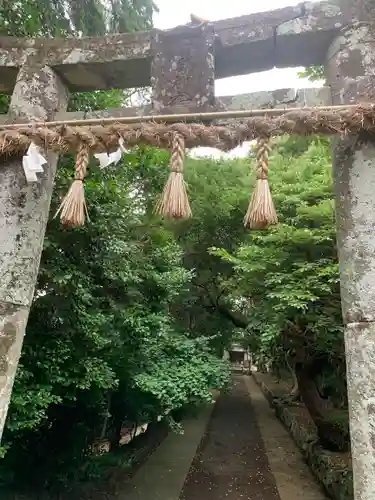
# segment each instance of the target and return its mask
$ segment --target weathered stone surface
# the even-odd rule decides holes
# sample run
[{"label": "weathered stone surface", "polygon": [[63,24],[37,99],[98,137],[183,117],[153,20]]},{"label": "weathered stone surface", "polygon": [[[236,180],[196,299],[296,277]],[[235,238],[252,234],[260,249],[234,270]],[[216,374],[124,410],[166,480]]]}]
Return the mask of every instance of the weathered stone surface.
[{"label": "weathered stone surface", "polygon": [[[354,16],[352,7],[344,0],[342,10],[339,0],[330,0],[322,3],[308,2],[295,6],[214,22],[210,25],[186,25],[163,32],[159,30],[94,38],[71,39],[25,40],[5,38],[0,38],[0,80],[3,92],[11,92],[17,67],[21,66],[26,57],[32,55],[41,63],[51,66],[58,73],[70,90],[79,91],[113,88],[146,87],[150,85],[152,43],[158,53],[157,43],[162,43],[163,53],[173,56],[190,45],[190,50],[196,54],[207,51],[207,47],[199,47],[199,42],[196,38],[201,29],[215,33],[215,77],[221,78],[266,70],[275,67],[306,66],[323,62],[326,51],[340,28],[351,24],[353,19],[364,16],[370,9],[364,10]],[[191,68],[183,70],[192,72]],[[207,39],[211,46],[212,41]]]},{"label": "weathered stone surface", "polygon": [[375,97],[375,86],[374,82],[375,70],[375,27],[364,23],[356,23],[356,24],[342,31],[334,41],[330,47],[327,55],[326,70],[327,79],[331,85],[334,104],[348,104],[355,103],[359,101],[366,101],[373,102]]},{"label": "weathered stone surface", "polygon": [[151,37],[152,32],[144,32],[130,33],[98,37],[89,37],[78,39],[18,39],[14,37],[0,37],[0,71],[1,91],[8,93],[12,92],[18,68],[31,57],[40,65],[47,65],[53,68],[72,91],[84,91],[99,90],[111,88],[123,88],[149,86],[151,61],[150,56]]},{"label": "weathered stone surface", "polygon": [[[27,184],[20,159],[3,162],[0,171],[0,232],[3,236],[0,240],[0,301],[8,302],[16,304],[29,305],[32,299],[37,273],[53,185],[57,157],[53,154],[48,157],[49,162],[39,183]],[[67,95],[58,78],[50,68],[26,68],[21,69],[12,98],[9,116],[9,121],[51,120],[59,110],[66,108],[67,104]]]},{"label": "weathered stone surface", "polygon": [[[340,259],[342,305],[345,323],[368,321],[375,321],[375,239],[375,144],[366,143],[356,136],[336,141],[334,164],[339,255]],[[369,100],[373,101],[375,97],[375,29],[367,25],[361,24],[344,30],[332,45],[328,54],[326,70],[328,80],[331,85],[334,104],[354,103]]]},{"label": "weathered stone surface", "polygon": [[0,440],[1,438],[6,418],[14,380],[21,351],[29,312],[29,308],[21,305],[14,305],[0,301]]},{"label": "weathered stone surface", "polygon": [[345,338],[346,348],[348,393],[350,405],[350,421],[351,443],[353,463],[355,500],[373,500],[375,489],[374,465],[375,433],[375,323],[354,323],[347,325]]},{"label": "weathered stone surface", "polygon": [[374,291],[375,275],[375,238],[375,146],[369,143],[365,144],[358,142],[357,138],[335,141],[334,173],[335,177],[337,227],[337,234],[340,264],[341,292],[343,314],[345,323],[367,321],[374,321],[375,309],[375,295]]},{"label": "weathered stone surface", "polygon": [[[47,155],[48,163],[43,174],[38,174],[40,179],[39,183],[27,184],[24,175],[20,158],[4,159],[0,169],[0,340],[0,438],[3,428],[21,348],[30,306],[33,297],[48,216],[57,160],[57,155]],[[67,95],[59,79],[49,67],[25,66],[19,74],[12,98],[9,120],[14,121],[51,120],[59,110],[67,107]]]},{"label": "weathered stone surface", "polygon": [[[212,109],[219,111],[251,109],[303,106],[323,106],[332,104],[331,91],[329,87],[322,87],[320,88],[292,89],[281,89],[273,91],[263,91],[245,94],[241,94],[232,96],[221,96],[217,98],[215,105]],[[113,117],[118,118],[130,116],[143,116],[152,114],[153,110],[151,104],[144,106],[138,106],[115,108],[97,111],[59,112],[56,117],[57,120],[69,120],[91,118],[106,118]],[[163,113],[172,114],[201,112],[202,108],[195,104],[178,104],[164,108]],[[0,124],[6,121],[8,115],[0,115]]]},{"label": "weathered stone surface", "polygon": [[[359,21],[368,22],[375,18],[375,4],[373,0],[335,0],[339,4],[345,18],[354,22]],[[350,25],[350,22],[347,23]]]},{"label": "weathered stone surface", "polygon": [[[352,450],[355,500],[373,500],[375,489],[375,440],[374,436],[375,420],[375,256],[375,144],[366,142],[366,136],[337,139],[334,144],[334,168],[340,277],[343,316],[346,327],[345,337],[347,365],[348,394],[350,413],[350,427]],[[328,80],[332,87],[333,100],[335,104],[355,103],[361,101],[373,100],[375,96],[375,27],[368,24],[359,23],[343,29],[328,51],[326,70]],[[358,11],[353,10],[352,15],[363,16],[363,10]],[[371,3],[364,1],[363,6]]]},{"label": "weathered stone surface", "polygon": [[12,37],[0,37],[0,92],[5,93],[11,93],[15,84],[19,68],[24,64],[26,60],[34,55],[37,51],[34,47],[35,43],[35,39],[23,39]]},{"label": "weathered stone surface", "polygon": [[20,68],[12,97],[10,109],[8,116],[8,122],[41,121],[48,121],[55,117],[60,110],[65,108],[67,102],[68,96],[67,92],[60,79],[52,69],[45,65],[39,66],[33,65],[26,65]]},{"label": "weathered stone surface", "polygon": [[348,20],[345,16],[341,9],[338,1],[333,0],[325,2],[306,2],[301,6],[303,15],[287,21],[279,25],[276,30],[276,40],[275,55],[279,67],[300,66],[307,66],[316,64],[320,64],[324,61],[327,50],[335,35],[342,27],[348,24]]},{"label": "weathered stone surface", "polygon": [[225,108],[229,110],[236,110],[256,108],[258,109],[265,108],[279,108],[305,106],[309,107],[330,105],[332,102],[330,88],[325,87],[319,88],[293,89],[292,88],[273,90],[275,91],[262,91],[251,93],[232,96],[222,96],[218,98]]},{"label": "weathered stone surface", "polygon": [[151,61],[150,56],[151,32],[136,33],[106,36],[101,38],[84,38],[78,41],[70,39],[61,44],[61,40],[52,40],[48,45],[46,63],[52,66],[71,90],[81,91],[98,90],[113,88],[126,88],[148,86],[150,81],[150,69]]},{"label": "weathered stone surface", "polygon": [[171,30],[154,32],[151,45],[152,61],[151,72],[152,98],[153,112],[161,112],[166,107],[176,105],[194,105],[202,110],[212,108],[215,103],[215,95],[214,82],[215,78],[214,55],[214,32],[211,24],[205,24],[190,27],[188,32],[185,27]]},{"label": "weathered stone surface", "polygon": [[[21,59],[24,58],[25,51],[29,51],[29,55],[32,55],[36,44],[38,39],[32,38],[21,38],[10,36],[1,36],[0,55],[0,60],[2,65],[18,65],[21,63]],[[22,61],[25,62],[26,58]],[[39,39],[45,41],[45,39]]]},{"label": "weathered stone surface", "polygon": [[216,58],[216,78],[221,78],[266,70],[278,65],[275,56],[275,35],[277,27],[281,24],[302,15],[303,10],[300,6],[277,9],[273,11],[257,13],[230,19],[221,20],[214,23],[215,33],[217,37]]}]

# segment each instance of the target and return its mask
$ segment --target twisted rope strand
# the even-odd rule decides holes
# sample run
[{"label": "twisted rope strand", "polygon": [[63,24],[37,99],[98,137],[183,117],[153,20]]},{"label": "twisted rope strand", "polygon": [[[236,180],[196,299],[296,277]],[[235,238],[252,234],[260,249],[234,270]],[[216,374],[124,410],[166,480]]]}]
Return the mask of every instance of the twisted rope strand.
[{"label": "twisted rope strand", "polygon": [[162,216],[178,219],[187,219],[191,217],[192,213],[187,195],[186,184],[183,176],[185,153],[185,144],[183,136],[180,133],[176,132],[173,137],[172,144],[172,152],[170,165],[171,171],[159,202],[157,203],[155,211]]},{"label": "twisted rope strand", "polygon": [[258,166],[257,171],[257,179],[261,179],[265,180],[268,179],[268,174],[269,170],[268,166],[269,156],[270,151],[269,138],[262,137],[258,140],[257,147],[257,152],[256,154]]},{"label": "twisted rope strand", "polygon": [[244,220],[244,226],[253,229],[262,229],[272,225],[277,224],[277,216],[269,187],[268,178],[269,168],[268,166],[270,150],[270,138],[265,136],[258,139],[256,156],[257,158],[257,178],[256,185],[251,198]]},{"label": "twisted rope strand", "polygon": [[118,146],[119,138],[123,139],[125,147],[130,148],[139,144],[149,145],[160,148],[172,148],[171,165],[171,173],[156,211],[165,216],[176,218],[188,218],[192,215],[187,195],[186,186],[183,176],[183,167],[186,147],[208,146],[228,151],[244,142],[259,138],[257,152],[257,181],[244,222],[246,227],[261,228],[278,222],[268,183],[269,138],[273,136],[288,135],[358,135],[366,133],[368,139],[375,138],[375,105],[359,105],[345,108],[329,109],[302,109],[282,112],[276,116],[271,111],[267,117],[267,110],[264,116],[256,115],[240,123],[208,125],[200,123],[167,123],[148,121],[128,124],[105,121],[101,124],[82,125],[79,121],[75,123],[59,122],[44,125],[40,123],[6,126],[0,127],[0,152],[5,155],[25,154],[32,141],[46,150],[62,153],[78,151],[76,164],[75,179],[56,214],[61,213],[61,219],[64,224],[75,226],[83,225],[88,216],[83,184],[89,159],[89,152],[106,152]]},{"label": "twisted rope strand", "polygon": [[63,225],[74,227],[83,226],[86,218],[89,220],[88,212],[84,192],[84,181],[86,174],[89,161],[89,148],[87,144],[81,143],[77,153],[75,168],[75,178],[67,194],[64,198],[54,217],[55,218],[61,212],[60,219]]},{"label": "twisted rope strand", "polygon": [[275,117],[265,116],[258,116],[236,125],[206,125],[198,123],[159,123],[149,122],[130,124],[115,123],[110,125],[76,126],[58,126],[54,127],[23,125],[15,129],[0,129],[0,151],[5,154],[25,153],[31,142],[57,152],[75,151],[82,142],[87,143],[93,152],[103,152],[117,146],[119,137],[123,138],[126,146],[131,147],[140,143],[162,148],[169,148],[171,135],[177,133],[184,139],[185,147],[209,146],[229,151],[245,141],[253,140],[259,137],[267,137],[285,135],[335,135],[358,134],[364,132],[375,137],[375,110],[373,106],[362,106],[334,111],[324,110],[291,111]]},{"label": "twisted rope strand", "polygon": [[184,138],[180,134],[176,133],[174,136],[172,153],[171,162],[171,171],[177,173],[183,173],[184,168],[185,150],[185,145]]}]

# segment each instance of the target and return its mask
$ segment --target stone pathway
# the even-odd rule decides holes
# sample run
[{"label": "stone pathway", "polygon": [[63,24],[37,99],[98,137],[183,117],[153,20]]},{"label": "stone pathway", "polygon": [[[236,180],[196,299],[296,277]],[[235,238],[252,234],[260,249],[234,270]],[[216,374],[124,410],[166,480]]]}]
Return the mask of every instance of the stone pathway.
[{"label": "stone pathway", "polygon": [[119,500],[299,500],[327,500],[312,476],[299,451],[284,428],[275,417],[267,402],[252,378],[239,375],[233,377],[233,386],[229,392],[220,396],[213,410],[210,406],[198,418],[185,423],[185,432],[182,436],[171,434],[167,438],[135,475],[131,484],[119,495]]},{"label": "stone pathway", "polygon": [[281,500],[324,500],[328,499],[313,477],[311,471],[304,461],[298,448],[291,438],[289,433],[276,417],[255,381],[252,377],[246,377],[245,382],[251,397],[251,401],[253,406],[268,459],[272,473],[276,481],[279,494]]},{"label": "stone pathway", "polygon": [[208,430],[201,447],[193,462],[181,496],[181,500],[233,500],[237,499],[268,500],[280,500],[275,481],[270,468],[253,407],[243,377],[239,376],[234,378],[234,384],[230,393],[222,395],[216,404]]},{"label": "stone pathway", "polygon": [[167,437],[149,458],[146,462],[135,474],[130,484],[123,485],[117,496],[119,500],[178,500],[187,474],[195,455],[200,442],[209,422],[213,407],[211,404],[196,418],[184,422],[184,434],[180,435],[171,432]]}]

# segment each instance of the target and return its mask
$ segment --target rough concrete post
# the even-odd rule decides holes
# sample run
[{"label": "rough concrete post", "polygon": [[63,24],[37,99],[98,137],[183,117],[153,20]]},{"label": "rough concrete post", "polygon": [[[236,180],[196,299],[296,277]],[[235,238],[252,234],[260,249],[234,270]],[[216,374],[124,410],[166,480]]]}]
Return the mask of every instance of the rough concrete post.
[{"label": "rough concrete post", "polygon": [[[49,155],[44,174],[38,174],[41,182],[27,185],[23,171],[21,158],[3,159],[0,168],[0,440],[2,435],[16,371],[22,347],[24,335],[37,277],[57,163],[57,155]],[[67,109],[67,94],[58,77],[50,68],[30,65],[22,68],[19,73],[11,101],[10,120],[15,121],[50,120],[61,110]]]},{"label": "rough concrete post", "polygon": [[215,104],[215,98],[214,81],[215,77],[214,64],[214,33],[212,24],[204,24],[197,26],[190,26],[188,33],[185,26],[179,27],[166,31],[155,31],[152,38],[151,49],[153,59],[151,67],[152,100],[153,112],[163,112],[163,108],[168,108],[180,106],[188,111],[196,109],[203,111],[211,109]]},{"label": "rough concrete post", "polygon": [[[373,500],[375,493],[375,293],[375,143],[367,142],[365,137],[349,137],[334,142],[334,176],[336,200],[337,225],[342,305],[345,328],[345,340],[352,454],[355,500]],[[358,23],[344,29],[330,47],[327,60],[326,71],[328,82],[332,85],[333,104],[350,104],[358,102],[375,101],[375,26],[363,23]],[[363,7],[360,2],[356,5]]]}]

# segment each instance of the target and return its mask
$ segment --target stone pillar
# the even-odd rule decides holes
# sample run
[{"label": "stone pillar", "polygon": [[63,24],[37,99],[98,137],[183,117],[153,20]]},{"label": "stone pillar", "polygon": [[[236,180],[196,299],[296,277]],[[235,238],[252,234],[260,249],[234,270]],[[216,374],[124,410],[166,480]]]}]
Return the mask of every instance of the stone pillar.
[{"label": "stone pillar", "polygon": [[[37,278],[44,236],[48,217],[58,155],[52,154],[47,156],[48,164],[44,168],[44,174],[38,174],[40,182],[27,185],[22,167],[22,158],[3,159],[0,168],[0,440],[2,435],[16,371],[22,347],[23,339]],[[67,106],[67,92],[54,72],[48,67],[29,65],[20,69],[12,97],[9,117],[10,121],[50,120],[61,110],[65,110]]]},{"label": "stone pillar", "polygon": [[[363,137],[349,137],[334,141],[334,176],[342,306],[343,317],[345,326],[345,340],[351,440],[354,480],[355,500],[373,500],[375,496],[375,317],[375,142],[369,142]],[[344,29],[333,42],[329,50],[326,63],[326,76],[331,87],[334,104],[350,104],[358,102],[375,101],[375,26],[363,23],[357,23]],[[362,8],[364,2],[356,2]]]},{"label": "stone pillar", "polygon": [[181,112],[207,111],[214,108],[215,98],[214,81],[215,77],[214,64],[214,31],[212,25],[206,23],[198,26],[183,26],[165,31],[154,31],[151,44],[152,60],[151,70],[152,98],[153,111],[157,113],[176,111]]}]

